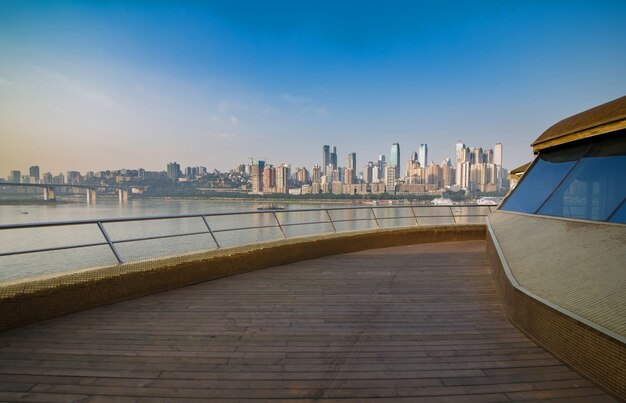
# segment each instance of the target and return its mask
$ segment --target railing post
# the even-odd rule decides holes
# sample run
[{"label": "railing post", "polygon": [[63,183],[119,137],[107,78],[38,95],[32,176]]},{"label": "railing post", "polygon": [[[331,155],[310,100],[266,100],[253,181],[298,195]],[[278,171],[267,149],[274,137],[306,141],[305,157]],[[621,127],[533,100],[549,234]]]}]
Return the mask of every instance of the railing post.
[{"label": "railing post", "polygon": [[122,264],[123,262],[119,253],[113,242],[111,240],[107,232],[102,223],[102,222],[98,221],[97,224],[100,230],[108,244],[111,250],[115,256],[118,261],[119,264]]},{"label": "railing post", "polygon": [[449,206],[450,212],[455,224],[457,223],[456,220],[456,218],[452,209],[452,206]]},{"label": "railing post", "polygon": [[272,212],[273,215],[278,225],[283,236],[283,239],[285,239],[287,238],[282,226],[276,214],[276,212]]},{"label": "railing post", "polygon": [[374,211],[374,209],[372,206],[371,210],[372,214],[378,229],[380,229],[380,227],[379,223],[377,219],[377,217]]},{"label": "railing post", "polygon": [[337,231],[335,225],[329,212],[328,209],[325,209],[325,211],[329,219],[329,221],[333,229],[334,233],[338,232]]},{"label": "railing post", "polygon": [[221,248],[216,238],[207,221],[204,215],[201,217],[209,232],[213,240],[216,245],[217,249],[219,249]]},{"label": "railing post", "polygon": [[412,213],[415,220],[415,225],[419,225],[417,216],[416,215],[413,207],[409,207]]}]

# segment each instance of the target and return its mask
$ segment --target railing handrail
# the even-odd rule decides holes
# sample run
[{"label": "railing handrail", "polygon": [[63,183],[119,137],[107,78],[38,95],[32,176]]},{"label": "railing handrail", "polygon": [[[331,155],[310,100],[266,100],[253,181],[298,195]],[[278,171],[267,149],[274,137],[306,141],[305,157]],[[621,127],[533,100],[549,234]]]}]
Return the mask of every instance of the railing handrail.
[{"label": "railing handrail", "polygon": [[[400,204],[402,205],[385,205],[381,206],[377,205],[363,206],[337,207],[312,208],[300,209],[275,209],[253,210],[213,213],[201,213],[168,215],[146,216],[124,217],[63,221],[41,222],[26,223],[0,224],[0,230],[13,229],[43,227],[81,225],[88,224],[125,222],[144,221],[151,221],[172,219],[191,218],[223,216],[241,215],[277,213],[289,213],[319,211],[356,210],[385,209],[410,208],[444,208],[467,207],[474,207],[489,208],[495,206],[474,204],[450,205]],[[440,215],[432,217],[446,217],[452,215]],[[481,215],[470,215],[473,216],[483,216]],[[429,217],[427,216],[418,216],[421,217]]]},{"label": "railing handrail", "polygon": [[[333,233],[337,232],[336,223],[364,221],[373,221],[378,229],[381,229],[380,220],[409,219],[415,220],[415,225],[419,225],[419,219],[430,218],[452,218],[457,225],[457,217],[485,217],[487,214],[455,214],[455,207],[459,213],[461,208],[468,207],[475,207],[487,209],[491,212],[493,206],[476,204],[442,205],[405,204],[397,205],[387,205],[349,206],[295,209],[272,209],[211,213],[203,213],[151,216],[127,217],[66,221],[6,224],[0,225],[0,230],[15,230],[33,228],[56,227],[96,224],[106,242],[95,242],[43,248],[8,251],[0,251],[0,257],[83,248],[108,245],[119,264],[125,263],[115,244],[206,234],[210,235],[217,249],[221,248],[215,234],[223,232],[239,231],[255,229],[278,228],[282,234],[283,239],[288,238],[284,228],[292,226],[328,224],[332,226]],[[144,237],[112,240],[103,224],[111,223],[149,221],[177,219],[184,219],[187,218],[201,218],[207,230]],[[215,229],[211,229],[207,217],[216,217],[250,215],[259,215],[270,214],[277,224]],[[316,212],[325,213],[329,220],[317,221],[281,222],[277,214],[303,213],[301,212]],[[357,210],[371,211],[371,217],[361,217],[334,219],[330,213],[332,211],[359,211]],[[403,216],[383,217],[376,214],[374,210],[393,209],[407,209],[411,210],[412,216]],[[442,215],[416,215],[414,208],[438,208],[445,208],[450,214]]]}]

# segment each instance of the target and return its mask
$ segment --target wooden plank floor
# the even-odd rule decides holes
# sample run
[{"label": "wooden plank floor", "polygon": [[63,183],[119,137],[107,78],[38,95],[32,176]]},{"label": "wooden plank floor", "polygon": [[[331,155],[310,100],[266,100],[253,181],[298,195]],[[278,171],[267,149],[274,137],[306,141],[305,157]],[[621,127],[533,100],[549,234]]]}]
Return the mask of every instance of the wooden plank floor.
[{"label": "wooden plank floor", "polygon": [[252,399],[357,400],[378,398],[389,401],[436,402],[544,401],[601,402],[615,401],[529,340],[507,321],[490,275],[483,241],[417,245],[374,250],[311,260],[209,282],[91,310],[0,334],[0,401],[117,401],[122,402],[236,400]]}]

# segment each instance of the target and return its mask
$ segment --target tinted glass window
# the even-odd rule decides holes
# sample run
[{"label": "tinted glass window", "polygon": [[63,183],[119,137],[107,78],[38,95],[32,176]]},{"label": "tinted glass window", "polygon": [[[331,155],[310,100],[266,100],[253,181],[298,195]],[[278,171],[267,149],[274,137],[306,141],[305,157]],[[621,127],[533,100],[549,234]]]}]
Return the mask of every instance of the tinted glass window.
[{"label": "tinted glass window", "polygon": [[621,206],[613,215],[610,219],[609,221],[613,222],[618,223],[626,224],[626,202],[623,202]]},{"label": "tinted glass window", "polygon": [[543,153],[538,156],[535,162],[528,172],[525,173],[523,178],[512,193],[506,200],[501,209],[504,210],[528,213],[535,213],[544,202],[561,182],[574,166],[580,157],[582,157],[589,147],[585,145]]},{"label": "tinted glass window", "polygon": [[612,138],[593,145],[587,154],[580,161],[562,184],[537,213],[544,215],[551,215],[583,219],[606,221],[620,204],[626,196],[626,181],[623,176],[626,171],[626,142],[617,138]]}]

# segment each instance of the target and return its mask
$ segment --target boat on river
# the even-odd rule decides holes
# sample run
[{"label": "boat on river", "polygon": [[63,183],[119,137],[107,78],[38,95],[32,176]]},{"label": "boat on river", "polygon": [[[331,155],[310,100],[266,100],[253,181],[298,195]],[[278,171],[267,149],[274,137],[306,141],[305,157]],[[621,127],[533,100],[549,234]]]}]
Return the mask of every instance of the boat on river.
[{"label": "boat on river", "polygon": [[286,208],[286,207],[282,205],[270,204],[262,204],[264,205],[259,205],[257,208],[257,210],[285,210]]}]

